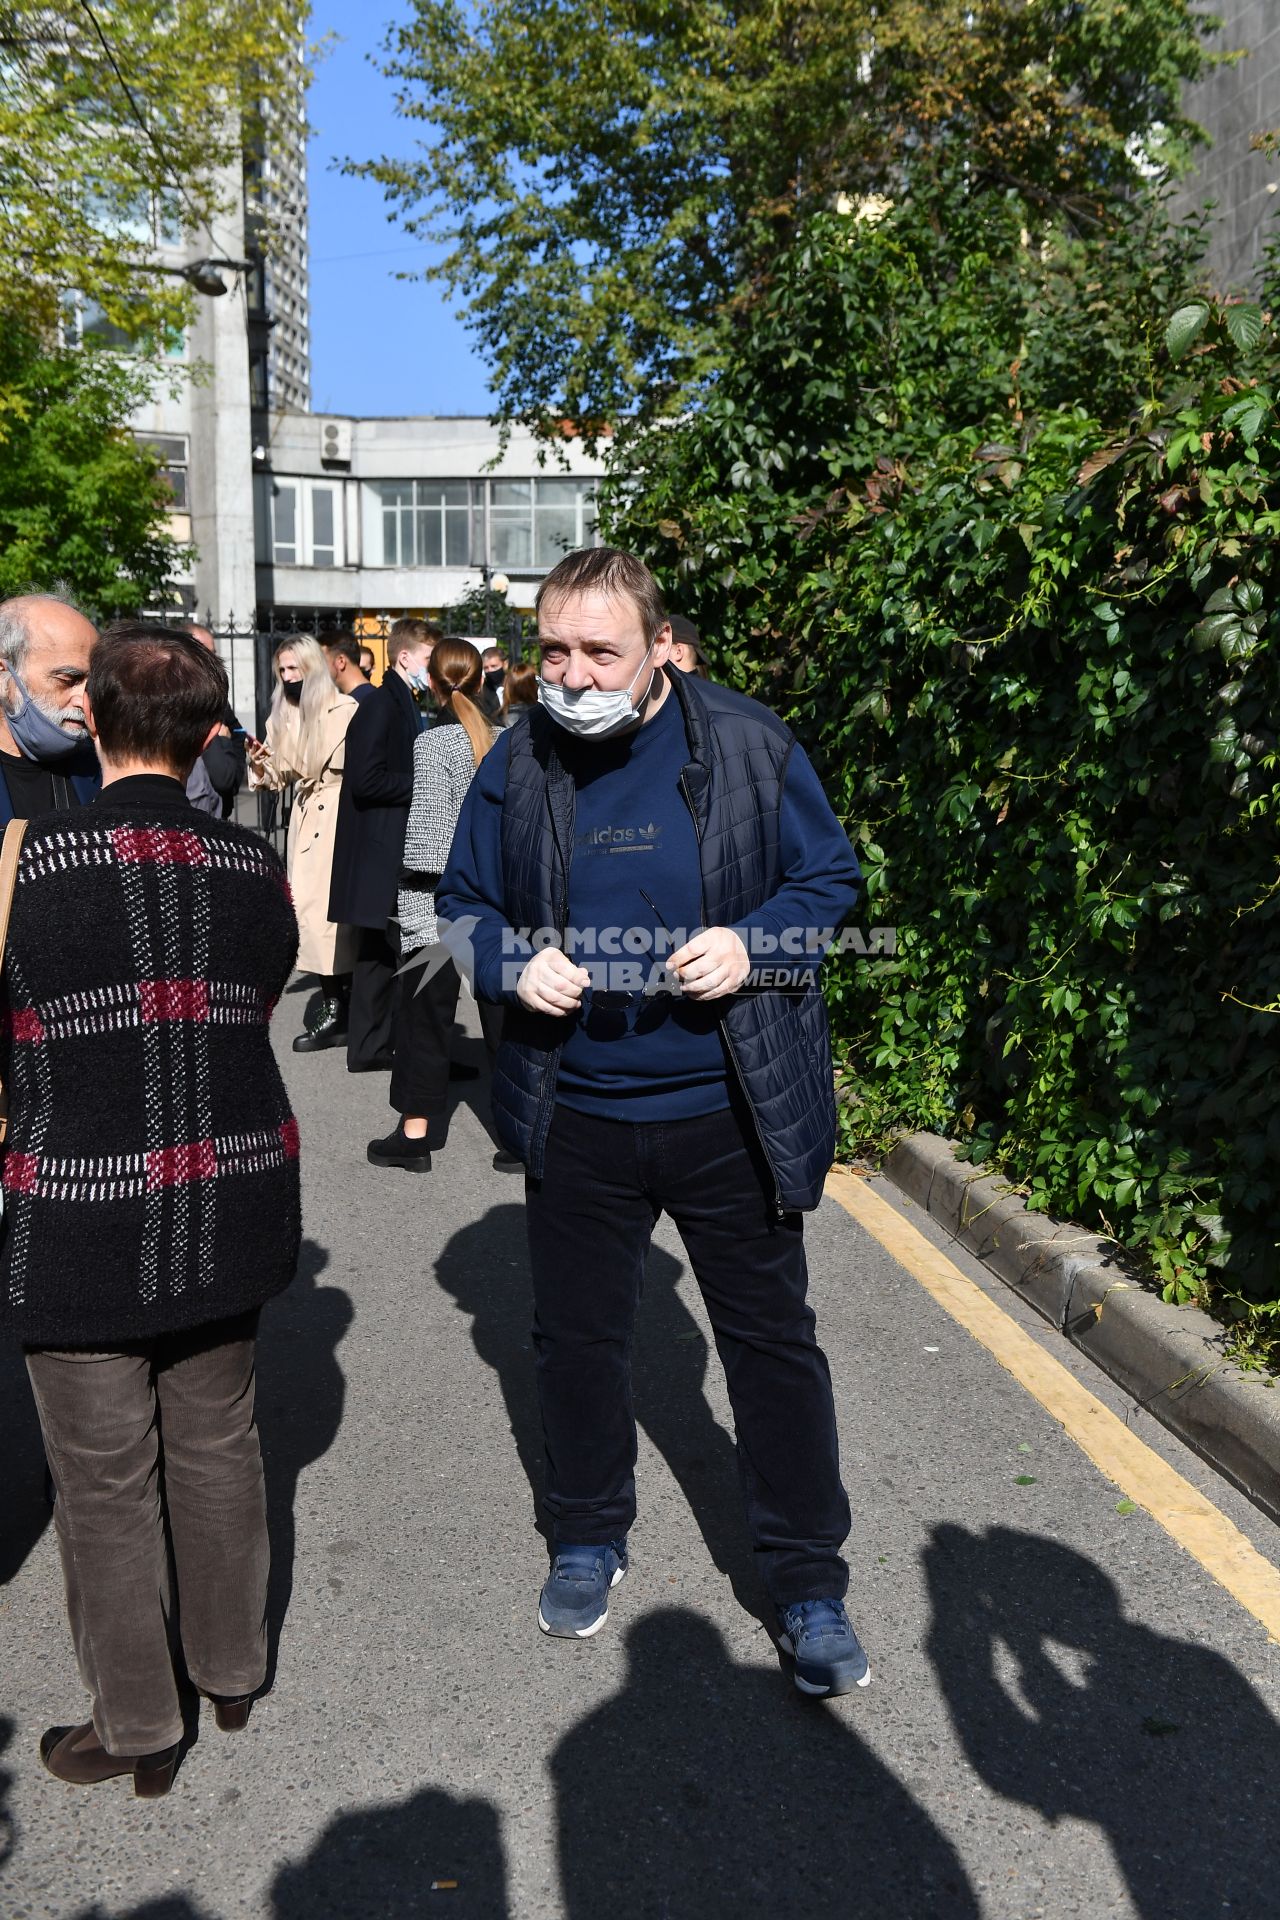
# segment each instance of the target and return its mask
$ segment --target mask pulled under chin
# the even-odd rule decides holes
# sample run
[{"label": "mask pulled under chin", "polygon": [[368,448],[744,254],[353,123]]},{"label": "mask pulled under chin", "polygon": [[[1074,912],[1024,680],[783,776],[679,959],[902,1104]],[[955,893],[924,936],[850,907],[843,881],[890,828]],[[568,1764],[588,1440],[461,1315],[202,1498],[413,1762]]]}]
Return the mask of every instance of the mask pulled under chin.
[{"label": "mask pulled under chin", "polygon": [[551,684],[538,677],[538,700],[560,726],[577,737],[599,739],[616,736],[638,725],[653,683],[639,706],[633,705],[631,695],[650,657],[650,647],[628,688],[616,690],[584,689],[572,693],[559,684]]},{"label": "mask pulled under chin", "polygon": [[16,712],[6,712],[5,716],[15,743],[24,757],[45,766],[59,765],[78,760],[88,769],[93,767],[95,760],[91,739],[86,729],[70,730],[51,720],[30,694],[18,674],[10,666],[9,671],[22,702]]}]

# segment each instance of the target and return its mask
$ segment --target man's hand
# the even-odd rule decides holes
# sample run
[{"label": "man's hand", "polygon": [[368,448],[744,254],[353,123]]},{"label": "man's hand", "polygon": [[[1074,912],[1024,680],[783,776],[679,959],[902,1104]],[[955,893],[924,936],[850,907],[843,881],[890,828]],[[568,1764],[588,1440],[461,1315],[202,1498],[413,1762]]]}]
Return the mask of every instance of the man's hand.
[{"label": "man's hand", "polygon": [[751,962],[744,943],[735,932],[727,928],[710,928],[702,931],[669,958],[667,965],[678,977],[685,997],[695,1000],[709,1000],[735,993],[751,972]]},{"label": "man's hand", "polygon": [[576,965],[559,949],[545,947],[532,958],[523,971],[517,984],[517,997],[524,1006],[534,1012],[561,1016],[576,1011],[581,1003],[584,990],[590,985],[591,977],[587,969]]}]

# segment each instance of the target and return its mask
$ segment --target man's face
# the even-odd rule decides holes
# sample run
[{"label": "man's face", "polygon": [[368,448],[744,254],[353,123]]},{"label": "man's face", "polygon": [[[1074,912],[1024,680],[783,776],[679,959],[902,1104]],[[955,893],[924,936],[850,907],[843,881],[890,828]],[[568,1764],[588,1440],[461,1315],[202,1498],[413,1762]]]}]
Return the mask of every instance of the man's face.
[{"label": "man's face", "polygon": [[418,642],[411,646],[405,646],[399,652],[396,663],[407,678],[412,679],[416,674],[427,674],[432,651],[432,642]]},{"label": "man's face", "polygon": [[482,656],[482,669],[484,673],[488,674],[502,671],[504,664],[501,653],[496,649],[487,649]]},{"label": "man's face", "polygon": [[376,664],[372,652],[362,648],[360,656],[360,669],[366,679],[371,679]]},{"label": "man's face", "polygon": [[[28,644],[19,672],[28,693],[48,719],[78,739],[87,733],[83,699],[91,652],[98,636],[93,624],[72,609],[52,603],[34,602],[27,616]],[[5,665],[0,662],[0,696],[7,712],[17,712],[22,697]]]},{"label": "man's face", "polygon": [[654,668],[662,666],[670,655],[671,635],[669,624],[662,625],[650,651],[639,610],[628,595],[609,596],[595,589],[543,604],[539,614],[539,642],[542,678],[571,692],[586,689],[617,691],[631,687],[633,705],[644,699],[648,689],[648,677],[641,672],[647,657]]},{"label": "man's face", "polygon": [[344,667],[350,664],[344,657],[335,651],[324,649],[324,655],[330,676],[336,685],[340,686]]}]

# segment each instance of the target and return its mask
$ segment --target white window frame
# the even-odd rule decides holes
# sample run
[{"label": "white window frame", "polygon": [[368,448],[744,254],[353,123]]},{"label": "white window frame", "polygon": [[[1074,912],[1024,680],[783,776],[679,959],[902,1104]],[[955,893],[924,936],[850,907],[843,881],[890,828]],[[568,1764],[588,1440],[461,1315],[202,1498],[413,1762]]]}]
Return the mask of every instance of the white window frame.
[{"label": "white window frame", "polygon": [[[345,565],[344,510],[343,488],[337,480],[314,480],[294,475],[267,475],[270,520],[268,541],[273,566],[337,568]],[[287,490],[294,498],[294,538],[291,557],[282,552],[276,526],[277,500]],[[332,499],[332,548],[325,542],[322,550],[328,557],[316,560],[315,501],[321,493]]]}]

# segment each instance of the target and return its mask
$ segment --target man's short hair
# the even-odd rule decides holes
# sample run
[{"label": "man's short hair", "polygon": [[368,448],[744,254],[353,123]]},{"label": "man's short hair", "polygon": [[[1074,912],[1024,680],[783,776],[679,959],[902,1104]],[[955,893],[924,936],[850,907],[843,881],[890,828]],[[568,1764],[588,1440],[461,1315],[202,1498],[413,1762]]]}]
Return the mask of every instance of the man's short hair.
[{"label": "man's short hair", "polygon": [[397,653],[403,648],[427,644],[434,646],[443,637],[443,629],[435,622],[412,616],[405,616],[396,620],[391,626],[388,638],[388,657],[393,663]]},{"label": "man's short hair", "polygon": [[321,645],[327,654],[340,656],[345,659],[359,671],[361,663],[360,658],[362,652],[367,650],[352,632],[346,631],[337,631],[320,635]]},{"label": "man's short hair", "polygon": [[495,658],[504,665],[506,664],[501,648],[496,645],[492,645],[484,648],[482,652],[482,661],[488,661],[491,657]]},{"label": "man's short hair", "polygon": [[539,612],[545,600],[560,602],[567,598],[595,590],[611,597],[626,596],[634,603],[640,615],[646,639],[652,643],[667,618],[662,592],[655,577],[642,560],[627,552],[609,547],[580,549],[567,555],[543,579],[535,600],[535,612]]},{"label": "man's short hair", "polygon": [[133,759],[187,770],[194,764],[211,730],[221,722],[229,694],[227,672],[218,657],[184,631],[140,621],[120,621],[107,629],[92,652],[86,691],[101,748],[111,760]]}]

